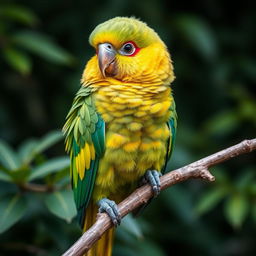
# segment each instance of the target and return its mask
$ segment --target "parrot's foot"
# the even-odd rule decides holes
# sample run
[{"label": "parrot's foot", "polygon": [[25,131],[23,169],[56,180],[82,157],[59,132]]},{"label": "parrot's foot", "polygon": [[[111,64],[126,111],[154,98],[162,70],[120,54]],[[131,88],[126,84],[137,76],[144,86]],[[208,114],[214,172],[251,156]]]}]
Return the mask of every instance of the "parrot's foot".
[{"label": "parrot's foot", "polygon": [[144,184],[149,183],[151,186],[153,191],[154,197],[156,197],[158,196],[160,192],[160,188],[161,184],[160,181],[160,177],[162,176],[161,172],[154,170],[148,170],[145,174],[142,181]]},{"label": "parrot's foot", "polygon": [[117,204],[113,201],[106,198],[102,198],[102,199],[97,202],[97,203],[99,207],[99,212],[101,213],[106,212],[108,214],[112,221],[115,227],[121,223],[121,216],[117,208]]}]

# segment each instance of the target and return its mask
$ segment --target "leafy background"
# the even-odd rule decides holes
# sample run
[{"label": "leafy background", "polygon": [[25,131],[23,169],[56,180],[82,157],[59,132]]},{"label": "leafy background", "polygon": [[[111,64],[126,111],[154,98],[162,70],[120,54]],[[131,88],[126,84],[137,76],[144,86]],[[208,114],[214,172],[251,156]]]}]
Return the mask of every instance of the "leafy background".
[{"label": "leafy background", "polygon": [[[95,26],[109,18],[121,15],[139,17],[157,31],[169,47],[174,62],[176,78],[173,86],[179,118],[177,142],[172,160],[169,164],[171,169],[181,166],[247,138],[255,137],[256,119],[255,82],[256,83],[255,38],[256,10],[251,1],[243,1],[236,5],[221,0],[177,1],[132,0],[126,1],[110,0],[100,1],[36,0],[1,0],[0,5],[0,73],[1,81],[0,110],[0,255],[61,255],[81,234],[74,218],[76,213],[70,189],[68,174],[68,159],[64,152],[63,139],[60,131],[75,93],[79,87],[79,80],[85,64],[94,53],[92,48],[88,45],[88,36]],[[160,256],[177,254],[182,255],[256,255],[255,239],[256,235],[256,188],[255,155],[251,153],[211,169],[218,179],[212,185],[201,181],[189,181],[175,186],[162,193],[158,199],[154,201],[138,219],[126,218],[118,229],[113,255],[132,256],[139,255]]]}]

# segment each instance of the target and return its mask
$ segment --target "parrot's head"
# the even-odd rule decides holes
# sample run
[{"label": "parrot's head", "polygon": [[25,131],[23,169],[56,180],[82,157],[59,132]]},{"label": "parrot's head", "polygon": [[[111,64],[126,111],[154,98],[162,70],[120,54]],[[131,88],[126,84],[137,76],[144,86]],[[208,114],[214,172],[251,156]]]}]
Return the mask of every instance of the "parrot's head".
[{"label": "parrot's head", "polygon": [[84,73],[83,80],[88,81],[88,80],[95,81],[98,79],[107,81],[115,79],[123,82],[146,83],[168,83],[172,82],[174,78],[173,69],[170,56],[165,45],[155,31],[139,20],[134,18],[120,17],[116,17],[105,22],[99,25],[94,29],[89,38],[89,42],[96,49],[96,54],[88,63]]}]

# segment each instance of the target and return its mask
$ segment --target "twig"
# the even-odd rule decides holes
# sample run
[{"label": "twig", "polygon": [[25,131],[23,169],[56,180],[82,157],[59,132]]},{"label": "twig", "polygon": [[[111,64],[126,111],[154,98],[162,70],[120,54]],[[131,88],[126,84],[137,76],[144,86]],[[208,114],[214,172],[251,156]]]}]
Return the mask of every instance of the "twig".
[{"label": "twig", "polygon": [[[245,140],[238,144],[228,148],[211,155],[185,166],[170,172],[166,174],[161,177],[161,191],[175,184],[186,180],[190,178],[201,178],[209,181],[213,181],[215,180],[214,176],[210,173],[208,169],[213,166],[228,160],[239,155],[251,152],[256,149],[256,138],[249,140]],[[79,238],[73,246],[64,253],[63,256],[81,256],[90,249],[93,245],[112,225],[111,221],[107,214],[103,213],[99,213],[97,216],[97,220],[93,226]],[[118,205],[118,208],[122,217],[123,217],[134,210],[141,205],[147,202],[153,195],[151,187],[148,185],[144,185],[136,190]]]},{"label": "twig", "polygon": [[56,190],[56,188],[52,186],[43,185],[43,184],[26,183],[25,184],[21,184],[20,183],[19,188],[24,191],[38,192],[40,193],[51,192],[55,190]]}]

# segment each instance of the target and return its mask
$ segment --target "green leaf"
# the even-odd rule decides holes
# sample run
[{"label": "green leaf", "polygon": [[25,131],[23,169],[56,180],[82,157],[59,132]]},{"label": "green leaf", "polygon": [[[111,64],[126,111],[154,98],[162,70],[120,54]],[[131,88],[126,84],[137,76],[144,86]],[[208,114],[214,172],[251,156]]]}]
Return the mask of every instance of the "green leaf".
[{"label": "green leaf", "polygon": [[73,62],[73,58],[67,51],[60,47],[48,37],[45,35],[40,33],[28,31],[22,31],[13,36],[13,39],[15,43],[27,50],[43,58],[48,61],[50,61],[57,64],[68,65],[72,64]]},{"label": "green leaf", "polygon": [[252,217],[255,223],[256,223],[256,204],[254,201],[254,204],[252,206]]},{"label": "green leaf", "polygon": [[239,117],[237,114],[237,112],[229,110],[226,110],[226,111],[218,113],[218,114],[214,116],[206,123],[205,128],[207,133],[216,135],[215,134],[224,136],[224,135],[228,134],[236,129],[239,124]]},{"label": "green leaf", "polygon": [[57,130],[58,131],[52,131],[47,134],[41,139],[40,140],[38,144],[35,148],[34,150],[36,154],[40,153],[47,149],[58,142],[63,139],[63,135],[62,132]]},{"label": "green leaf", "polygon": [[8,6],[1,6],[0,11],[0,17],[3,19],[13,20],[23,24],[32,26],[37,24],[38,23],[38,19],[32,11],[31,11],[27,8],[16,5],[10,5]]},{"label": "green leaf", "polygon": [[241,117],[250,121],[251,120],[256,120],[255,113],[256,106],[255,99],[247,99],[249,98],[240,100],[239,113],[241,116]]},{"label": "green leaf", "polygon": [[163,251],[161,247],[156,243],[152,243],[154,242],[145,239],[145,240],[138,243],[138,253],[135,255],[139,255],[156,256],[162,256],[166,255]]},{"label": "green leaf", "polygon": [[242,193],[242,191],[246,191],[250,186],[251,185],[255,184],[255,169],[253,168],[246,168],[243,172],[239,177],[236,182],[236,186]]},{"label": "green leaf", "polygon": [[21,168],[23,169],[19,169],[19,170],[14,172],[10,172],[9,175],[11,176],[13,183],[20,184],[21,184],[27,181],[28,177],[30,174],[29,170],[25,169]]},{"label": "green leaf", "polygon": [[138,238],[143,238],[142,231],[137,220],[133,218],[132,217],[131,215],[127,215],[122,221],[120,227],[124,229],[127,232],[133,235]]},{"label": "green leaf", "polygon": [[254,182],[250,185],[248,190],[249,190],[250,193],[254,196],[256,196],[256,183],[254,179]]},{"label": "green leaf", "polygon": [[69,168],[66,168],[62,170],[57,172],[56,174],[48,178],[51,178],[48,180],[47,181],[48,184],[58,184],[60,186],[64,187],[66,185],[70,184],[70,181]]},{"label": "green leaf", "polygon": [[36,155],[40,153],[49,148],[58,142],[63,139],[63,135],[61,131],[57,130],[58,131],[51,131],[38,141],[39,140],[32,139],[25,141],[20,147],[18,152],[23,164],[27,164],[31,162],[35,156]]},{"label": "green leaf", "polygon": [[195,212],[199,215],[201,215],[213,209],[223,198],[226,195],[227,191],[227,190],[222,188],[214,187],[215,188],[204,193],[202,197],[200,199],[196,207]]},{"label": "green leaf", "polygon": [[235,228],[240,228],[246,217],[248,213],[249,209],[249,204],[248,200],[246,196],[242,194],[235,194],[226,202],[224,210],[226,217],[229,223]]},{"label": "green leaf", "polygon": [[20,162],[18,157],[11,147],[6,143],[2,140],[0,140],[0,163],[6,168],[10,170],[15,170],[19,168],[20,166]]},{"label": "green leaf", "polygon": [[39,166],[32,169],[31,173],[28,179],[28,181],[32,181],[32,180],[40,178],[45,177],[45,176],[63,169],[69,167],[70,163],[70,161],[68,157],[56,157],[44,163]]},{"label": "green leaf", "polygon": [[7,197],[3,199],[0,200],[0,233],[2,233],[8,229],[23,217],[25,213],[26,207],[26,203],[25,199],[17,195],[16,195],[12,197]]},{"label": "green leaf", "polygon": [[11,67],[20,73],[24,75],[30,74],[32,65],[31,60],[25,53],[16,49],[10,48],[6,48],[3,50],[3,54],[6,61]]},{"label": "green leaf", "polygon": [[48,195],[45,199],[45,201],[46,205],[50,212],[59,217],[66,220],[67,222],[71,222],[71,221],[76,215],[76,209],[73,197],[73,192],[71,191],[63,191],[59,192],[60,191],[56,192],[52,193],[54,194]]},{"label": "green leaf", "polygon": [[1,181],[12,182],[12,181],[11,177],[2,170],[0,170],[0,179]]},{"label": "green leaf", "polygon": [[212,173],[213,171],[216,181],[216,183],[221,185],[222,186],[230,186],[230,178],[227,173],[227,171],[224,167],[218,166],[213,166],[212,169]]},{"label": "green leaf", "polygon": [[188,41],[193,48],[197,50],[199,54],[200,54],[204,57],[210,60],[215,57],[215,56],[217,52],[217,48],[216,39],[211,29],[204,20],[202,20],[199,18],[194,16],[188,15],[180,15],[175,21],[176,27],[179,31],[184,39]]},{"label": "green leaf", "polygon": [[27,140],[19,146],[18,154],[23,164],[27,164],[30,163],[35,155],[35,149],[38,144],[38,141],[34,139],[31,139]]}]

